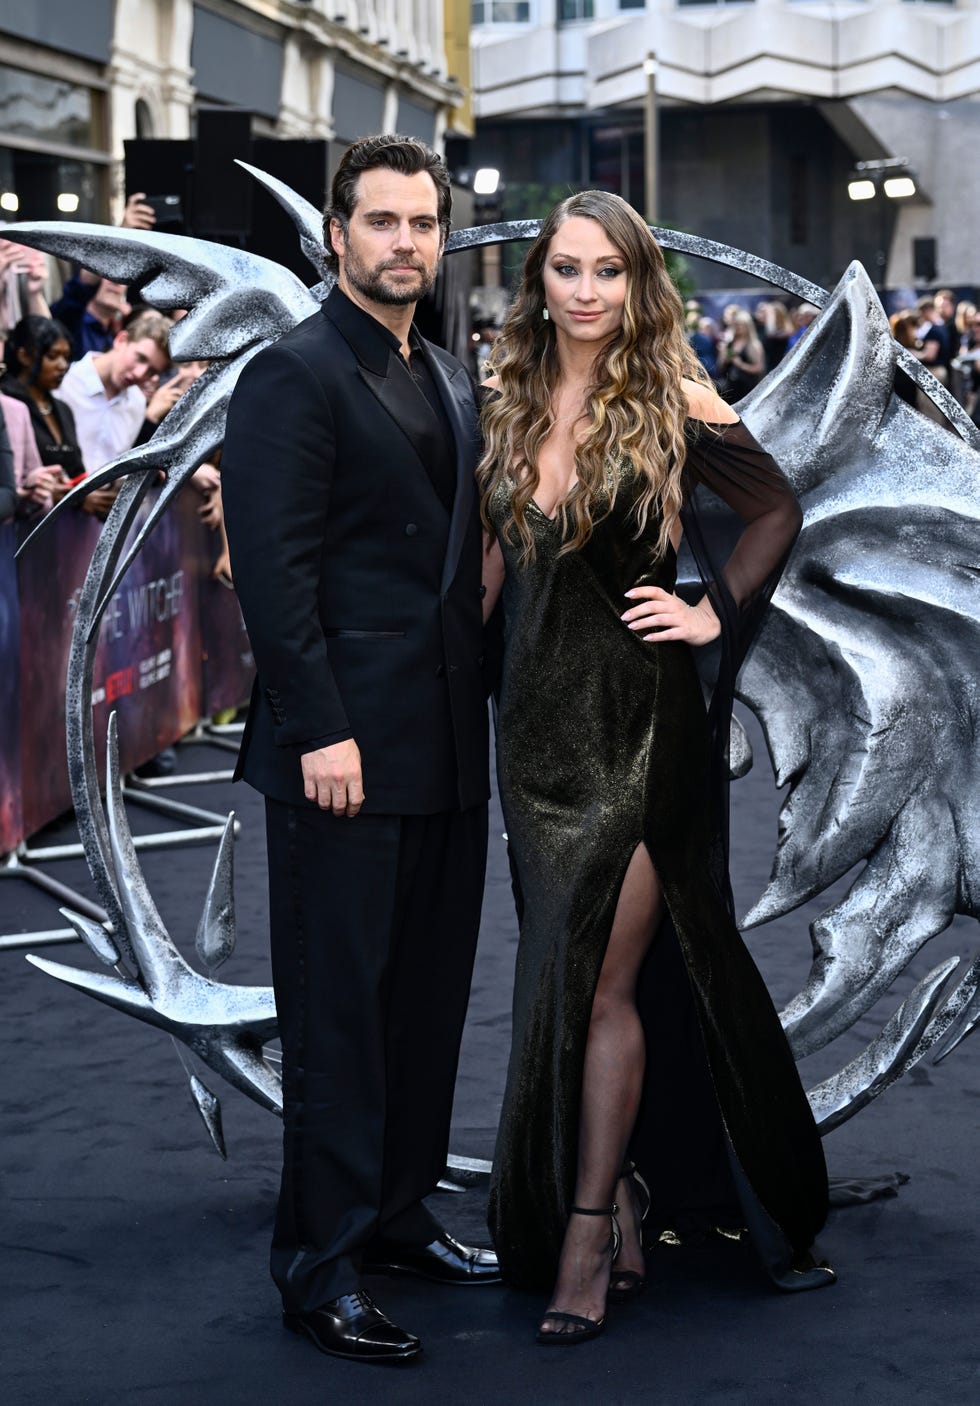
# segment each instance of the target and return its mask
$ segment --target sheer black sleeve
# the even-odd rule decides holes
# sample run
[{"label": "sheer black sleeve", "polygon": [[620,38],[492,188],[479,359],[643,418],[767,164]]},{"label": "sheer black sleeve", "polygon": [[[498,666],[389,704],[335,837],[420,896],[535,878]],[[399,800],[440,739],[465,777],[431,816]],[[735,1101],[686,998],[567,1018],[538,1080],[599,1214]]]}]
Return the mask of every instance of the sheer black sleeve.
[{"label": "sheer black sleeve", "polygon": [[689,489],[703,486],[727,504],[740,520],[744,527],[720,573],[737,608],[745,607],[783,567],[802,524],[802,512],[796,495],[771,455],[761,447],[741,420],[730,424],[706,425],[698,421],[688,421],[688,449],[686,472]]},{"label": "sheer black sleeve", "polygon": [[687,449],[684,504],[681,516],[685,539],[705,592],[709,594],[721,625],[720,648],[708,712],[711,755],[709,785],[719,841],[718,876],[734,912],[727,876],[728,846],[728,746],[737,672],[754,638],[802,524],[802,512],[794,491],[771,456],[760,446],[743,423],[710,424],[688,419],[686,427]]}]

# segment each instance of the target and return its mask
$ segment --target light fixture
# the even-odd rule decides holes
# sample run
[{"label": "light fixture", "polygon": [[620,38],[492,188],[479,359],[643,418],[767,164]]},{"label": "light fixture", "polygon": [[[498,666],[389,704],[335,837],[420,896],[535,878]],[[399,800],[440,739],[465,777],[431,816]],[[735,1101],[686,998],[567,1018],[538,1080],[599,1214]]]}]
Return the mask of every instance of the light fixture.
[{"label": "light fixture", "polygon": [[0,209],[6,212],[15,213],[19,210],[19,198],[15,192],[11,191],[3,191],[0,195]]},{"label": "light fixture", "polygon": [[884,192],[887,197],[897,199],[912,197],[916,194],[916,186],[914,180],[908,176],[899,176],[884,179]]},{"label": "light fixture", "polygon": [[58,194],[56,202],[57,208],[61,213],[70,214],[76,213],[79,207],[80,202],[80,198],[77,194],[69,192],[63,192]]},{"label": "light fixture", "polygon": [[648,78],[656,75],[658,68],[657,60],[653,54],[649,54],[645,59],[643,65],[643,72]]},{"label": "light fixture", "polygon": [[857,201],[873,199],[876,193],[874,181],[867,179],[850,180],[847,187],[849,198],[853,201]]},{"label": "light fixture", "polygon": [[500,173],[497,168],[479,168],[473,177],[472,188],[474,194],[490,196],[496,193],[499,187]]}]

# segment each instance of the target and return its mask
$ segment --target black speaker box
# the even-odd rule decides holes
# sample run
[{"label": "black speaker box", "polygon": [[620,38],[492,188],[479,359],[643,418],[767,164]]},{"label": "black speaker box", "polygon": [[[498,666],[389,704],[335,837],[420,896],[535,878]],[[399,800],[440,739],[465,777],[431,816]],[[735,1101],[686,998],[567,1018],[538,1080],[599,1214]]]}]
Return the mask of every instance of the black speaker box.
[{"label": "black speaker box", "polygon": [[[324,140],[258,138],[252,144],[250,162],[262,171],[277,178],[311,203],[318,211],[322,211],[329,180],[329,144]],[[251,232],[248,244],[250,251],[272,259],[289,268],[307,285],[318,280],[318,273],[301,250],[298,232],[292,220],[275,199],[249,176],[254,187]]]},{"label": "black speaker box", "polygon": [[249,160],[252,144],[252,113],[239,109],[200,109],[197,114],[197,134],[195,144],[193,231],[197,236],[245,246],[250,232],[254,181],[235,164],[235,158]]}]

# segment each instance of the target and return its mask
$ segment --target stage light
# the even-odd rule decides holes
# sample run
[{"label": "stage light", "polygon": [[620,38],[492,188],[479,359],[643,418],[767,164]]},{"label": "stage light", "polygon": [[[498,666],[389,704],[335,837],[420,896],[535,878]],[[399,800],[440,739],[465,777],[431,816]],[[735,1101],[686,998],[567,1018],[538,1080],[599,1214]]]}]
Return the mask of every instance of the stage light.
[{"label": "stage light", "polygon": [[3,191],[0,195],[0,209],[6,212],[15,213],[19,211],[19,198],[16,193],[9,191]]},{"label": "stage light", "polygon": [[77,212],[80,202],[80,198],[77,194],[68,192],[62,192],[57,197],[56,204],[59,212],[68,214]]},{"label": "stage light", "polygon": [[914,180],[907,176],[886,178],[884,182],[884,191],[886,196],[894,199],[907,198],[916,195],[916,186]]},{"label": "stage light", "polygon": [[848,195],[851,200],[857,201],[873,199],[876,193],[874,181],[865,179],[859,179],[848,182]]},{"label": "stage light", "polygon": [[472,189],[474,194],[487,196],[494,195],[498,189],[500,178],[500,170],[493,168],[481,168],[476,171],[473,180]]}]

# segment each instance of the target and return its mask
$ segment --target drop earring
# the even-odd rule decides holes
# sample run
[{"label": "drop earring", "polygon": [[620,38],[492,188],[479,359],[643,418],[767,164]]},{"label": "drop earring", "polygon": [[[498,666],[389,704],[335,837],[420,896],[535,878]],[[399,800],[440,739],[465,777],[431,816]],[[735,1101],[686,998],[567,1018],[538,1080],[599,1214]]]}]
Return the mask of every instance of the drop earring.
[{"label": "drop earring", "polygon": [[542,313],[543,320],[546,321],[550,320],[550,315],[547,306],[544,306]]}]

